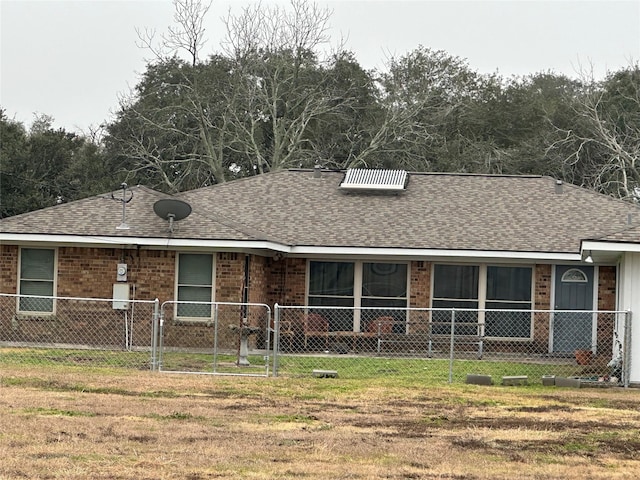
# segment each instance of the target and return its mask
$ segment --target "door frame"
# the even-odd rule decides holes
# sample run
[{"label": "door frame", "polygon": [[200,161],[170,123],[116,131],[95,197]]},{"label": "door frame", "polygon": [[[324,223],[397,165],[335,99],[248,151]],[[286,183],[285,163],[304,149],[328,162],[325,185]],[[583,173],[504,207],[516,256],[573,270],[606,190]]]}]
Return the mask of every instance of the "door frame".
[{"label": "door frame", "polygon": [[559,264],[552,264],[551,275],[550,310],[549,320],[548,351],[549,355],[555,352],[553,351],[554,329],[554,312],[556,309],[556,285],[559,280],[556,275],[557,267],[560,266],[569,266],[577,268],[584,267],[593,267],[593,286],[592,299],[593,297],[592,309],[594,310],[592,322],[592,346],[597,336],[597,313],[595,313],[598,309],[598,297],[599,275],[599,269],[598,265],[591,265],[579,264],[575,265]]}]

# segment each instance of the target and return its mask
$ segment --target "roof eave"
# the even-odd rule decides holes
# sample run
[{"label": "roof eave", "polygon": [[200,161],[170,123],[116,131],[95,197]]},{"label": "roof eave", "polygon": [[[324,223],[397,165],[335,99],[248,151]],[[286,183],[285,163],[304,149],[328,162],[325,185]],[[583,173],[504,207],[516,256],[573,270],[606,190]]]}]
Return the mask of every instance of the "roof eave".
[{"label": "roof eave", "polygon": [[170,249],[179,248],[191,248],[259,250],[268,250],[294,256],[329,256],[333,257],[366,258],[382,257],[431,260],[437,259],[460,260],[470,259],[485,260],[552,261],[581,261],[581,252],[551,252],[447,249],[340,246],[294,246],[263,240],[203,239],[155,238],[124,236],[92,236],[49,234],[32,234],[0,233],[0,242],[27,245],[56,245],[106,247],[141,247]]}]

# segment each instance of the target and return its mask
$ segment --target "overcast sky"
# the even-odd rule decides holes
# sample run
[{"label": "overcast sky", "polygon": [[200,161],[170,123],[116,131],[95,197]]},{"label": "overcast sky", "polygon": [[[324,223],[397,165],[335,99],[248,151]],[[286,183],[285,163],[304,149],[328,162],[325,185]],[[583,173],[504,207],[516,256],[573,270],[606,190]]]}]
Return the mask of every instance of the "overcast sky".
[{"label": "overcast sky", "polygon": [[[421,45],[466,59],[472,69],[485,73],[498,72],[505,76],[523,75],[550,70],[576,77],[581,68],[592,68],[598,77],[640,60],[640,0],[563,0],[383,1],[318,1],[334,11],[331,21],[334,44],[342,37],[364,67],[383,69],[386,57],[403,55]],[[136,27],[151,27],[163,32],[172,22],[173,8],[171,0],[40,0],[0,0],[0,105],[9,117],[30,125],[35,112],[54,116],[56,126],[72,131],[81,131],[109,120],[118,103],[118,97],[135,84],[149,54],[136,46]],[[220,19],[230,9],[237,13],[247,1],[214,1],[206,22],[209,52],[217,50],[223,26]],[[263,5],[276,0],[263,0]]]}]

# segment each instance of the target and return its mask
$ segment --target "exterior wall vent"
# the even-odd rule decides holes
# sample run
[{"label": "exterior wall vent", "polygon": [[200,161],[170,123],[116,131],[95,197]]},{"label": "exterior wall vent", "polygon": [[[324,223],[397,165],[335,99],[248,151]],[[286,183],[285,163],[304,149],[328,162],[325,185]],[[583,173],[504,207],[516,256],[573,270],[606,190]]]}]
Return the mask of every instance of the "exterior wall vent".
[{"label": "exterior wall vent", "polygon": [[408,178],[407,172],[403,170],[365,169],[348,169],[340,186],[341,189],[350,190],[366,190],[389,191],[400,191],[405,190]]}]

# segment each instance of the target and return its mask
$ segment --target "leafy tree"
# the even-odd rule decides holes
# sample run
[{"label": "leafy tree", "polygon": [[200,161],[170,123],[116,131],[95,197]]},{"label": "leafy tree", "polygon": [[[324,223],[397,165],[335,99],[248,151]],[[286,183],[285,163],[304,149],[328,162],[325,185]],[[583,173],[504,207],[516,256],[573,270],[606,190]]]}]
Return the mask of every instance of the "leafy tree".
[{"label": "leafy tree", "polygon": [[28,133],[21,123],[10,120],[0,110],[0,136],[2,140],[0,148],[0,217],[6,217],[103,192],[112,187],[112,178],[108,173],[108,166],[104,160],[100,147],[83,137],[52,127],[52,118],[47,116],[37,116]]}]

